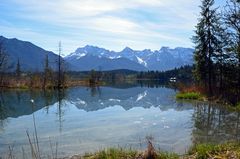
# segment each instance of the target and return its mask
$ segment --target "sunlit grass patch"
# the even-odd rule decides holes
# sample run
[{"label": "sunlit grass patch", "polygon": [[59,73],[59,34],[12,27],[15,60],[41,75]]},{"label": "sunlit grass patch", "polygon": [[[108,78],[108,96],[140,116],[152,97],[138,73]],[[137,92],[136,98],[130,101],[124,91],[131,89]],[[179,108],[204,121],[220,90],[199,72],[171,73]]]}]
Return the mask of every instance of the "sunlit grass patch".
[{"label": "sunlit grass patch", "polygon": [[157,159],[179,159],[180,158],[179,155],[175,154],[176,153],[163,152],[159,152],[157,155]]},{"label": "sunlit grass patch", "polygon": [[202,95],[200,93],[196,92],[186,92],[184,93],[178,93],[176,96],[177,99],[187,99],[194,100],[198,100],[202,99]]},{"label": "sunlit grass patch", "polygon": [[94,154],[86,154],[82,157],[85,159],[149,159],[147,158],[156,159],[179,159],[179,157],[178,155],[174,153],[162,152],[158,152],[154,151],[154,155],[152,156],[151,157],[149,153],[148,155],[148,151],[144,152],[136,151],[136,150],[117,148],[112,148],[108,149],[105,150],[101,151],[100,151]]},{"label": "sunlit grass patch", "polygon": [[137,151],[133,150],[126,150],[119,148],[111,148],[109,149],[103,150],[98,152],[94,154],[84,154],[86,155],[82,158],[89,159],[131,159],[136,157],[138,153]]},{"label": "sunlit grass patch", "polygon": [[212,158],[221,159],[225,158],[238,159],[240,158],[240,144],[238,143],[227,143],[225,144],[218,145],[210,144],[201,144],[197,145],[189,151],[189,156],[185,158],[188,159],[186,158],[202,159],[207,159]]}]

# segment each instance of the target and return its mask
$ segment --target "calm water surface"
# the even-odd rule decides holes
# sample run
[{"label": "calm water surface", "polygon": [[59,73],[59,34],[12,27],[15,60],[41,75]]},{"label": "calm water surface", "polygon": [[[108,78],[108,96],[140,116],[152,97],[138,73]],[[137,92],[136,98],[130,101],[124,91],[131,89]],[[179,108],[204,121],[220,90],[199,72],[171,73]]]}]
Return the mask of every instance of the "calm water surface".
[{"label": "calm water surface", "polygon": [[[189,147],[196,143],[210,142],[219,143],[229,140],[240,140],[240,113],[230,112],[223,108],[207,103],[196,102],[192,103],[175,100],[176,90],[169,88],[162,87],[154,88],[135,86],[122,88],[110,87],[101,87],[97,88],[77,87],[68,89],[63,92],[21,91],[2,91],[0,95],[0,153],[3,157],[7,155],[9,151],[9,146],[13,147],[13,151],[17,158],[21,158],[23,151],[30,156],[30,147],[26,132],[27,130],[32,138],[34,132],[33,119],[33,114],[36,122],[37,133],[39,140],[40,150],[42,154],[51,154],[50,143],[57,146],[59,156],[66,156],[76,154],[82,154],[86,152],[92,152],[109,147],[123,147],[139,149],[146,149],[146,136],[152,136],[155,147],[168,151],[172,151],[181,154],[185,153]],[[36,102],[32,105],[30,101],[32,98]]]}]

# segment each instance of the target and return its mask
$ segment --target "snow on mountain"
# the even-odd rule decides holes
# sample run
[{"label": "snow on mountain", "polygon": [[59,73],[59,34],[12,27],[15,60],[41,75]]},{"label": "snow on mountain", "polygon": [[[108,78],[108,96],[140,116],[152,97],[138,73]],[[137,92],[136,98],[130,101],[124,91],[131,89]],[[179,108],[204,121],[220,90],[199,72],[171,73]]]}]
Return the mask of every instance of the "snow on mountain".
[{"label": "snow on mountain", "polygon": [[137,56],[136,57],[137,59],[139,64],[141,64],[145,66],[146,67],[147,67],[147,63]]},{"label": "snow on mountain", "polygon": [[[128,47],[124,48],[121,52],[110,51],[106,49],[94,46],[86,45],[85,47],[79,48],[74,52],[64,57],[69,70],[80,71],[84,70],[85,71],[93,69],[99,70],[99,69],[103,70],[126,69],[139,71],[154,70],[158,70],[163,71],[173,69],[185,65],[191,65],[193,62],[193,49],[189,48],[184,48],[180,47],[172,49],[168,47],[163,47],[159,50],[153,51],[149,49],[141,50],[134,50]],[[22,70],[27,71],[42,71],[44,68],[43,62],[45,61],[46,55],[48,55],[49,63],[53,69],[57,69],[56,62],[59,56],[53,53],[54,52],[47,51],[29,42],[16,39],[10,39],[0,36],[0,40],[3,44],[9,58],[9,64],[12,66],[16,65],[19,58]]]},{"label": "snow on mountain", "polygon": [[[74,52],[64,58],[69,62],[72,63],[73,60],[76,65],[79,65],[76,63],[82,64],[76,61],[81,61],[83,62],[84,57],[88,56],[97,57],[100,59],[107,60],[105,59],[112,60],[123,59],[132,61],[133,62],[137,65],[138,64],[142,66],[142,70],[144,68],[147,70],[158,70],[163,71],[176,68],[176,67],[180,67],[184,65],[192,65],[193,63],[193,52],[194,50],[190,48],[185,48],[179,47],[172,49],[168,47],[163,47],[159,50],[153,51],[149,49],[146,49],[141,51],[137,51],[132,49],[128,47],[124,48],[121,52],[110,51],[106,49],[88,45],[82,48],[79,48]],[[123,68],[123,66],[118,66],[119,68]],[[128,69],[132,69],[130,65]],[[106,66],[102,66],[100,67],[104,67]],[[135,66],[135,68],[139,68]]]}]

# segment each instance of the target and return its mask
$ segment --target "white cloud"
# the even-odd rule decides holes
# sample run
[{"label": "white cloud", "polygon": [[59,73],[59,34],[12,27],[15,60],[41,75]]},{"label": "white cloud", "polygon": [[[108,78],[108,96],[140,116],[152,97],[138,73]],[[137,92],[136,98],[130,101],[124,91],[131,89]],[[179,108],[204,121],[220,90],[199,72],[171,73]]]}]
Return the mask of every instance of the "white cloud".
[{"label": "white cloud", "polygon": [[[9,13],[26,22],[27,28],[31,29],[28,31],[26,29],[22,32],[29,32],[25,36],[21,34],[22,27],[15,25],[15,22],[10,22],[13,24],[4,23],[6,27],[11,27],[4,31],[6,35],[12,35],[10,30],[17,30],[20,37],[29,38],[29,41],[34,38],[33,42],[39,40],[40,46],[49,49],[53,42],[59,40],[66,41],[68,49],[73,51],[77,45],[86,44],[101,45],[104,47],[111,49],[119,49],[125,45],[127,45],[136,49],[143,48],[159,49],[162,45],[175,46],[190,46],[191,44],[189,39],[196,21],[196,17],[198,12],[198,8],[199,2],[195,0],[138,0],[50,0],[26,0],[22,1],[16,0],[9,0],[12,6],[16,6],[13,13]],[[50,39],[52,43],[47,43],[41,39]],[[42,24],[39,26],[32,26],[31,23]],[[186,32],[186,35],[181,35]]]}]

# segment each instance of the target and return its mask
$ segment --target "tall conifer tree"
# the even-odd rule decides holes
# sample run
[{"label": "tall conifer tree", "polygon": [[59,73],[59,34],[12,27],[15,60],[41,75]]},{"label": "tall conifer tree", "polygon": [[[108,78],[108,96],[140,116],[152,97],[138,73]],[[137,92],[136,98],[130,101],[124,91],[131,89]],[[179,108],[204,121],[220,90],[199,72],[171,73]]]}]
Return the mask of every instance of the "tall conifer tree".
[{"label": "tall conifer tree", "polygon": [[213,8],[214,2],[214,0],[202,0],[202,5],[200,6],[201,10],[200,17],[198,20],[198,24],[197,24],[195,32],[195,36],[193,37],[193,41],[195,44],[195,60],[196,64],[195,69],[195,74],[198,80],[202,82],[204,82],[205,86],[208,87],[209,94],[211,95],[213,91],[214,68],[214,63],[216,63],[216,57],[218,52],[222,45],[222,39],[219,30],[221,29],[220,18],[216,8]]}]

